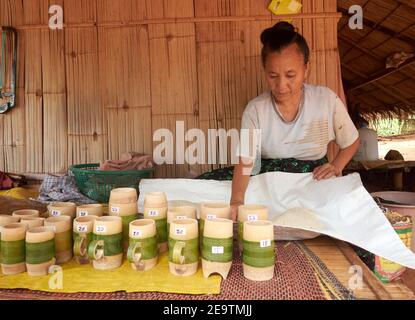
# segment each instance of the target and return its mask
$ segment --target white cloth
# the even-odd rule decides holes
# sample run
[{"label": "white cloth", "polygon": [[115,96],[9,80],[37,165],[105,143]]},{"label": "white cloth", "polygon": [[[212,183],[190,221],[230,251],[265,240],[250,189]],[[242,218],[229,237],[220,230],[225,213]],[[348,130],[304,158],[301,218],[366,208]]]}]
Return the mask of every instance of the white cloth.
[{"label": "white cloth", "polygon": [[[293,208],[305,208],[314,212],[321,226],[312,229],[301,226],[301,222],[294,223],[290,227],[322,233],[354,244],[384,258],[408,267],[415,269],[415,254],[405,246],[387,219],[362,184],[360,177],[357,173],[327,180],[317,181],[313,179],[312,174],[300,174],[277,172],[271,172],[251,177],[246,194],[245,203],[252,204],[260,204],[268,206],[270,215],[269,220],[274,221],[276,217]],[[165,192],[169,200],[184,200],[199,203],[209,201],[229,202],[231,195],[231,181],[198,180],[190,179],[143,179],[140,183],[140,194],[138,202],[140,212],[142,212],[145,194],[149,192]]]},{"label": "white cloth", "polygon": [[[273,102],[271,92],[267,91],[249,102],[243,114],[242,119],[241,129],[261,129],[261,157],[266,159],[293,158],[301,160],[318,160],[327,155],[327,146],[330,141],[335,140],[342,150],[355,142],[359,135],[342,101],[333,91],[326,87],[305,84],[303,102],[296,120],[288,123],[283,120]],[[252,158],[259,157],[251,152],[238,149],[237,155]]]}]

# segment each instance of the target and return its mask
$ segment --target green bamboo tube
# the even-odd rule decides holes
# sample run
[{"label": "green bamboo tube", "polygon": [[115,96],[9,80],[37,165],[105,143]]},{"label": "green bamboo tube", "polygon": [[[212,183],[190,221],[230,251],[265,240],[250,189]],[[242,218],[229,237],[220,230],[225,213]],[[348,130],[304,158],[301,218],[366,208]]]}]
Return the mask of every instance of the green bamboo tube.
[{"label": "green bamboo tube", "polygon": [[244,222],[243,237],[244,244],[243,257],[243,271],[246,278],[253,281],[265,281],[270,280],[274,277],[275,259],[274,228],[272,222],[261,220]]},{"label": "green bamboo tube", "polygon": [[89,263],[88,252],[88,248],[89,244],[93,239],[93,231],[94,221],[99,217],[94,215],[89,215],[85,216],[77,217],[73,222],[73,244],[74,242],[73,250],[76,261],[80,264],[85,264]]},{"label": "green bamboo tube", "polygon": [[157,264],[158,260],[157,231],[155,221],[151,219],[143,219],[139,220],[131,221],[129,228],[129,247],[127,257],[133,269],[137,271],[146,271],[152,269]]},{"label": "green bamboo tube", "polygon": [[26,271],[25,254],[25,244],[26,226],[22,224],[18,223],[12,223],[0,227],[0,233],[1,241],[0,246],[1,250],[0,252],[1,260],[0,258],[2,273],[5,275],[12,275],[21,273]]},{"label": "green bamboo tube", "polygon": [[170,223],[169,238],[168,245],[169,243],[169,268],[171,273],[178,276],[189,276],[194,274],[197,272],[199,261],[199,244],[198,240],[199,232],[197,219],[183,219],[179,220],[175,219]]},{"label": "green bamboo tube", "polygon": [[92,260],[93,267],[98,270],[107,270],[117,268],[122,265],[123,255],[123,244],[122,223],[122,219],[117,216],[102,216],[94,220],[93,235],[94,233],[93,240],[88,247],[88,251],[89,259]]},{"label": "green bamboo tube", "polygon": [[43,276],[47,275],[51,266],[55,264],[55,234],[52,227],[35,227],[27,231],[26,236],[26,265],[29,276]]},{"label": "green bamboo tube", "polygon": [[66,215],[61,215],[63,216],[50,217],[45,220],[44,225],[48,226],[53,228],[55,232],[55,255],[57,264],[62,264],[72,259],[73,255],[72,224],[72,220],[70,216]]},{"label": "green bamboo tube", "polygon": [[220,274],[225,279],[226,279],[231,268],[233,255],[233,221],[228,219],[215,219],[211,220],[205,220],[204,233],[202,237],[202,268],[204,277],[208,278],[211,274],[216,273]]}]

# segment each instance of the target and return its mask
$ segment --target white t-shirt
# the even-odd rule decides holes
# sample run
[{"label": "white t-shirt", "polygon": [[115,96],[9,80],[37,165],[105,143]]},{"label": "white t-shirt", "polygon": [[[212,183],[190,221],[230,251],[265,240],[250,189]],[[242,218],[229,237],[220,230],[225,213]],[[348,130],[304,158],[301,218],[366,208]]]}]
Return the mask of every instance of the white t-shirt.
[{"label": "white t-shirt", "polygon": [[[304,84],[304,98],[298,114],[295,120],[291,122],[284,121],[275,106],[270,90],[264,93],[249,102],[243,114],[241,129],[261,129],[261,153],[260,157],[265,159],[294,158],[301,160],[317,160],[326,156],[328,143],[333,140],[343,149],[348,147],[356,141],[359,135],[343,103],[337,95],[327,87]],[[253,158],[249,154],[238,149],[238,155]]]}]

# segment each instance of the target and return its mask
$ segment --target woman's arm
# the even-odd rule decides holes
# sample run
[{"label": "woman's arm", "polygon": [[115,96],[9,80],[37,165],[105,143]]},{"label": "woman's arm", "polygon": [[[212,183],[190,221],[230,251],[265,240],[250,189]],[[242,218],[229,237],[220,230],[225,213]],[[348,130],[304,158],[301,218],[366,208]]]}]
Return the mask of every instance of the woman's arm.
[{"label": "woman's arm", "polygon": [[340,176],[342,172],[345,167],[353,157],[357,151],[360,143],[359,137],[353,144],[348,147],[344,149],[340,149],[340,150],[336,158],[330,163],[325,164],[322,166],[316,168],[313,172],[314,178],[317,180],[327,179],[336,176]]},{"label": "woman's arm", "polygon": [[232,194],[230,203],[231,207],[232,219],[236,221],[237,215],[237,211],[239,206],[244,204],[245,193],[248,186],[249,181],[253,166],[253,161],[251,160],[239,158],[239,164],[235,165],[233,178],[232,183]]}]

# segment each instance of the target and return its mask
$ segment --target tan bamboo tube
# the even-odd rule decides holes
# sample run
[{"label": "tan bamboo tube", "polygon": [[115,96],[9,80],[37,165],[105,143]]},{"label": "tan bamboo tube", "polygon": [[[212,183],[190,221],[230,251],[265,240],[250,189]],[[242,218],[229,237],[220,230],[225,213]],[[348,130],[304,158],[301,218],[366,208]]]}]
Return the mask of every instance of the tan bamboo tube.
[{"label": "tan bamboo tube", "polygon": [[9,215],[0,215],[0,227],[4,225],[14,223],[18,223],[20,221],[20,217],[16,217]]},{"label": "tan bamboo tube", "polygon": [[238,206],[238,242],[239,250],[242,251],[243,249],[243,223],[247,221],[268,220],[268,207],[261,205],[250,204],[245,205]]},{"label": "tan bamboo tube", "polygon": [[204,232],[202,240],[202,247],[201,251],[202,259],[202,268],[204,277],[208,278],[211,274],[216,273],[220,274],[225,279],[226,279],[230,270],[232,265],[233,249],[233,221],[228,219],[213,219],[205,221]]},{"label": "tan bamboo tube", "polygon": [[189,276],[194,274],[197,272],[199,261],[199,242],[198,237],[199,233],[198,222],[194,219],[183,219],[177,220],[177,219],[170,222],[169,239],[169,268],[171,273],[178,276]]},{"label": "tan bamboo tube", "polygon": [[77,207],[76,211],[76,215],[77,217],[90,216],[103,216],[103,206],[100,204],[85,204],[87,205],[82,205]]},{"label": "tan bamboo tube", "polygon": [[102,217],[95,218],[93,233],[94,233],[93,240],[89,245],[88,250],[88,255],[93,264],[93,268],[100,270],[107,270],[117,268],[122,265],[123,257],[123,251],[122,242],[123,238],[122,231],[122,219],[117,216],[106,216]]},{"label": "tan bamboo tube", "polygon": [[132,188],[119,188],[111,190],[109,202],[110,203],[126,204],[131,203],[137,203],[138,198],[136,189]]},{"label": "tan bamboo tube", "polygon": [[157,233],[155,221],[151,219],[142,219],[133,221],[130,223],[129,232],[129,237],[130,243],[127,256],[133,269],[137,271],[146,271],[152,269],[157,264],[158,260]]},{"label": "tan bamboo tube", "polygon": [[44,226],[49,226],[54,228],[55,234],[55,255],[57,264],[62,264],[72,259],[73,253],[72,246],[73,248],[72,237],[72,220],[70,216],[66,215],[50,217],[44,221]]},{"label": "tan bamboo tube", "polygon": [[63,216],[70,216],[73,220],[76,216],[76,204],[71,202],[54,202],[47,206],[48,208],[48,212],[50,217]]},{"label": "tan bamboo tube", "polygon": [[[247,279],[255,281],[266,281],[272,279],[274,275],[275,260],[274,241],[274,231],[272,222],[261,220],[244,222],[243,237],[244,242],[243,261],[243,269],[244,275]],[[251,248],[247,247],[247,242],[254,244],[265,251],[266,248],[273,258],[271,260],[267,255],[267,266],[253,266],[262,262],[258,259],[252,258],[248,255],[252,250]],[[257,248],[253,250],[258,250]]]},{"label": "tan bamboo tube", "polygon": [[52,227],[38,227],[32,228],[26,232],[26,250],[27,258],[26,263],[27,271],[30,276],[43,276],[47,275],[51,266],[55,264],[56,261],[55,256],[55,251],[54,247],[55,243],[54,238],[55,238],[55,234]]},{"label": "tan bamboo tube", "polygon": [[25,243],[26,225],[19,223],[11,223],[0,227],[1,247],[1,267],[3,275],[12,275],[21,273],[26,271],[25,252]]},{"label": "tan bamboo tube", "polygon": [[166,194],[162,192],[153,192],[145,194],[144,205],[144,210],[143,214],[145,219],[153,219],[156,223],[158,243],[158,248],[160,253],[166,252],[168,249],[167,211],[168,209]]},{"label": "tan bamboo tube", "polygon": [[40,216],[40,212],[37,210],[33,210],[25,209],[23,210],[17,210],[12,213],[12,216],[20,218],[20,221],[22,218],[29,217],[38,217]]},{"label": "tan bamboo tube", "polygon": [[45,218],[37,217],[23,217],[22,219],[21,217],[20,223],[27,225],[27,229],[29,230],[32,228],[34,228],[44,226],[44,222]]}]

